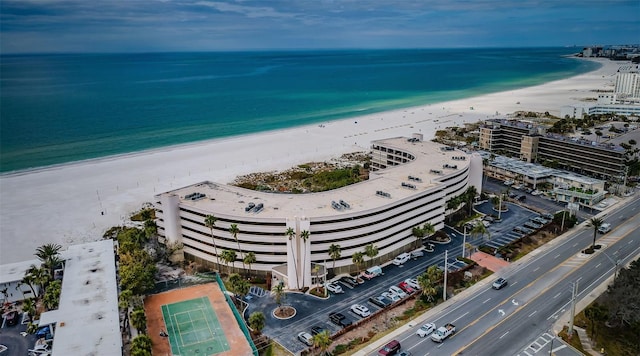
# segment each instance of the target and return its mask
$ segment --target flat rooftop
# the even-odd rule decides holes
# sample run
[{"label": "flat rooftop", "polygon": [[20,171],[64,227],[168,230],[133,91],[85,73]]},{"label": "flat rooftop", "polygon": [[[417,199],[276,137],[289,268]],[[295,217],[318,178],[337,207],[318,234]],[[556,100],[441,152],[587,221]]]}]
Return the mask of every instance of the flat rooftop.
[{"label": "flat rooftop", "polygon": [[[441,149],[443,145],[427,141],[410,142],[405,136],[371,142],[374,145],[380,145],[410,153],[416,158],[412,161],[370,173],[369,180],[337,189],[323,192],[302,194],[261,192],[213,182],[203,182],[160,194],[175,194],[179,196],[183,206],[189,206],[207,211],[223,211],[231,215],[241,216],[245,214],[256,218],[281,218],[297,216],[314,217],[336,216],[338,214],[348,214],[373,209],[412,196],[422,191],[428,190],[438,185],[437,179],[466,168],[470,161],[470,155],[460,150],[445,151]],[[259,213],[244,211],[249,203],[257,204],[262,203],[264,207]],[[337,210],[332,207],[332,201],[339,202],[341,199],[350,205],[350,209]],[[198,192],[204,196],[194,201],[185,197]],[[377,190],[389,193],[389,197],[376,194]],[[457,165],[456,169],[442,167],[446,164]],[[452,157],[465,156],[465,160],[456,160]],[[443,171],[441,174],[433,173],[431,169]],[[422,181],[410,180],[409,176],[416,177]],[[402,185],[411,184],[414,188]]]},{"label": "flat rooftop", "polygon": [[0,265],[0,284],[9,283],[19,281],[25,276],[27,270],[33,265],[40,267],[41,263],[38,259],[34,259],[25,261],[2,265]]},{"label": "flat rooftop", "polygon": [[70,246],[66,252],[65,268],[59,305],[58,309],[41,314],[40,325],[56,324],[52,355],[122,355],[122,343],[119,320],[118,298],[116,280],[114,245],[112,240],[102,240],[95,242]]}]

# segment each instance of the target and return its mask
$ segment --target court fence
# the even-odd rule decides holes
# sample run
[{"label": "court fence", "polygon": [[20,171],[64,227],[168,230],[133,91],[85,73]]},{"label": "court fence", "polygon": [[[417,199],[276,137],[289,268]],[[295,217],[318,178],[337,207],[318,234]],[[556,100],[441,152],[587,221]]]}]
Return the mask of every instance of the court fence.
[{"label": "court fence", "polygon": [[243,316],[239,312],[236,307],[228,293],[221,278],[218,273],[214,273],[217,282],[225,297],[227,303],[231,309],[238,324],[250,345],[254,356],[259,356],[258,350],[253,341],[249,330],[245,322]]}]

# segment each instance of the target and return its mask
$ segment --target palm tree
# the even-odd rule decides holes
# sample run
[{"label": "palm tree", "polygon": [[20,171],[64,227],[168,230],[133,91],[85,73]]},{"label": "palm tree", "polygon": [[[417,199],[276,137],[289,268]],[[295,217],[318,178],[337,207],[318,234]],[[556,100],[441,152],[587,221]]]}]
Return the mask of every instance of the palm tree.
[{"label": "palm tree", "polygon": [[237,235],[239,232],[240,231],[237,225],[238,224],[231,224],[231,226],[229,228],[229,232],[231,233],[235,240],[238,246],[238,250],[240,254],[240,256],[243,266],[243,270],[247,268],[246,267],[244,263],[244,259],[242,255],[243,255],[242,250],[240,246],[239,241],[237,237]]},{"label": "palm tree", "polygon": [[437,284],[443,278],[444,272],[437,267],[436,265],[432,265],[427,269],[426,273],[428,277],[432,282],[432,284]]},{"label": "palm tree", "polygon": [[250,327],[258,334],[260,334],[265,325],[266,321],[266,319],[263,313],[259,311],[250,314],[248,321]]},{"label": "palm tree", "polygon": [[155,221],[153,220],[145,220],[144,223],[144,232],[147,239],[151,238],[157,234],[157,225]]},{"label": "palm tree", "polygon": [[44,267],[39,268],[32,264],[26,272],[27,275],[31,276],[32,280],[39,288],[39,292],[35,293],[35,290],[32,290],[35,294],[36,298],[44,294],[45,289],[51,280],[50,277],[49,271]]},{"label": "palm tree", "polygon": [[360,264],[364,262],[364,254],[361,252],[355,252],[352,256],[352,262],[357,265],[358,274],[360,271]]},{"label": "palm tree", "polygon": [[490,233],[482,223],[477,223],[470,232],[469,231],[471,237],[472,235],[474,238],[479,237],[483,238],[486,234],[488,239],[490,239]]},{"label": "palm tree", "polygon": [[54,270],[62,261],[60,258],[59,252],[63,246],[57,244],[49,243],[51,244],[46,244],[39,247],[36,250],[35,256],[39,259],[49,272],[50,280],[54,280]]},{"label": "palm tree", "polygon": [[137,330],[141,333],[146,333],[146,325],[147,321],[144,309],[142,308],[136,308],[131,314],[130,321],[131,319],[131,325]]},{"label": "palm tree", "polygon": [[364,251],[365,254],[370,260],[371,261],[377,256],[379,252],[377,246],[372,243],[366,245]]},{"label": "palm tree", "polygon": [[36,315],[37,310],[36,307],[36,302],[34,298],[27,298],[23,301],[22,310],[24,311],[28,314],[30,319],[33,320]]},{"label": "palm tree", "polygon": [[231,271],[231,267],[230,267],[236,259],[236,255],[235,251],[229,250],[223,250],[221,254],[221,256],[228,268],[228,273],[232,272]]},{"label": "palm tree", "polygon": [[34,297],[36,297],[38,296],[36,292],[34,287],[34,283],[36,283],[36,281],[33,274],[27,273],[22,279],[20,282],[20,285],[24,284],[25,285],[29,286],[32,292]]},{"label": "palm tree", "polygon": [[320,349],[320,355],[323,355],[332,343],[332,340],[328,331],[329,330],[325,330],[313,336],[312,340],[313,340],[314,347],[316,347]]},{"label": "palm tree", "polygon": [[335,260],[341,257],[341,249],[340,245],[336,244],[331,244],[328,251],[330,256],[333,260],[333,268],[331,269],[335,270]]},{"label": "palm tree", "polygon": [[243,262],[249,266],[249,278],[251,278],[251,266],[252,264],[257,262],[257,258],[256,257],[255,252],[251,251],[247,253],[246,253],[244,257]]},{"label": "palm tree", "polygon": [[604,221],[602,218],[594,217],[589,220],[587,227],[593,227],[593,241],[592,248],[595,248],[598,229],[603,225]]},{"label": "palm tree", "polygon": [[469,216],[472,216],[473,212],[473,202],[478,193],[476,187],[472,185],[470,185],[466,190],[464,194],[463,194],[465,202],[468,205],[469,209]]},{"label": "palm tree", "polygon": [[300,238],[302,239],[303,243],[303,263],[302,268],[303,284],[305,283],[304,281],[306,269],[306,266],[308,262],[306,260],[306,243],[309,238],[310,234],[310,232],[306,230],[302,230],[300,234]]},{"label": "palm tree", "polygon": [[284,291],[284,287],[282,281],[280,281],[280,282],[276,284],[273,290],[275,297],[275,301],[279,309],[281,308],[284,301],[284,295],[285,295]]},{"label": "palm tree", "polygon": [[431,303],[434,299],[435,294],[436,296],[437,291],[433,285],[435,283],[430,277],[429,273],[424,273],[416,277],[421,290],[422,295]]},{"label": "palm tree", "polygon": [[424,229],[419,226],[415,226],[417,227],[412,228],[412,234],[415,238],[416,246],[417,249],[417,247],[424,237],[425,236],[425,232]]},{"label": "palm tree", "polygon": [[131,356],[151,356],[152,346],[152,340],[148,335],[144,334],[140,334],[132,340],[131,349]]},{"label": "palm tree", "polygon": [[220,262],[216,244],[214,235],[213,234],[213,228],[217,219],[212,215],[207,215],[204,220],[205,224],[209,229],[210,227],[211,236],[217,261],[217,265],[220,266]]},{"label": "palm tree", "polygon": [[43,304],[47,310],[52,310],[57,309],[59,303],[61,288],[61,282],[58,280],[52,282],[48,285],[45,293],[43,299]]},{"label": "palm tree", "polygon": [[290,246],[292,255],[294,262],[294,269],[296,277],[296,284],[299,288],[299,280],[297,268],[297,262],[296,255],[293,248],[293,239],[295,236],[295,232],[290,226],[285,232],[285,236],[287,236],[290,242]]},{"label": "palm tree", "polygon": [[435,233],[435,228],[430,222],[424,224],[422,229],[424,236],[429,237]]}]

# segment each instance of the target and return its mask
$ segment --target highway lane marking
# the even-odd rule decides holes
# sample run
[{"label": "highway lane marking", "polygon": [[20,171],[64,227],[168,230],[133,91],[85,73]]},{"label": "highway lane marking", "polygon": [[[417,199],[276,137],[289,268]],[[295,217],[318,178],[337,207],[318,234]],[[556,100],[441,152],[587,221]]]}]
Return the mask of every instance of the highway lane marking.
[{"label": "highway lane marking", "polygon": [[[453,353],[455,355],[457,355],[483,337],[497,327],[516,314],[527,305],[538,298],[547,291],[559,284],[563,280],[558,280],[550,286],[546,288],[535,297],[517,308],[509,317],[502,319],[495,324],[485,329],[485,332]],[[557,265],[545,273],[528,284],[518,292],[515,295],[519,294],[539,281],[543,277],[561,267],[562,263]],[[450,337],[451,338],[455,337],[460,334],[460,332],[476,324],[478,321],[497,308],[508,302],[504,301],[502,304],[485,313],[475,320],[467,325],[455,334]],[[563,275],[565,279],[577,271],[580,268],[575,266],[572,270]],[[580,267],[585,265],[592,260],[586,259],[581,263]],[[631,230],[625,235],[619,238],[614,244],[632,232]],[[573,258],[573,255],[563,261],[566,262]]]},{"label": "highway lane marking", "polygon": [[561,292],[558,293],[552,298],[555,299],[561,295]]},{"label": "highway lane marking", "polygon": [[454,323],[458,321],[460,319],[470,313],[468,312],[467,312],[463,314],[459,317],[452,321],[452,323]]},{"label": "highway lane marking", "polygon": [[600,263],[596,265],[595,268],[597,268],[602,264]]},{"label": "highway lane marking", "polygon": [[505,332],[502,336],[498,337],[501,339],[507,335],[508,333],[509,335],[509,331]]},{"label": "highway lane marking", "polygon": [[571,246],[574,247],[578,245],[578,243],[576,243]]},{"label": "highway lane marking", "polygon": [[517,281],[512,283],[511,282],[511,286],[513,286],[517,284],[519,282]]},{"label": "highway lane marking", "polygon": [[538,310],[534,311],[530,314],[527,316],[529,317],[533,316],[537,311]]},{"label": "highway lane marking", "polygon": [[630,244],[634,241],[628,241],[627,245],[628,244]]},{"label": "highway lane marking", "polygon": [[559,254],[555,256],[554,259],[558,258],[560,255],[561,254]]},{"label": "highway lane marking", "polygon": [[532,271],[535,272],[539,270],[541,268],[539,267],[536,268]]},{"label": "highway lane marking", "polygon": [[489,298],[485,300],[482,304],[484,304],[488,302],[488,301],[492,299],[493,298]]}]

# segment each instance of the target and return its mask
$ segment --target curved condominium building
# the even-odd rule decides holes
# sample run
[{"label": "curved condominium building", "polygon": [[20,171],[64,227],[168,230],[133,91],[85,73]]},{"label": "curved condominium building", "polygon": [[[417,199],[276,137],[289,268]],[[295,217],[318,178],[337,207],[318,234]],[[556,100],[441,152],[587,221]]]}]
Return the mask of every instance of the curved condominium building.
[{"label": "curved condominium building", "polygon": [[[410,250],[416,243],[411,229],[429,222],[438,230],[444,226],[446,202],[453,197],[460,195],[472,184],[480,193],[482,180],[482,161],[479,155],[466,153],[435,143],[422,141],[420,134],[411,138],[393,138],[372,142],[369,180],[338,189],[317,193],[297,194],[261,192],[207,181],[156,195],[159,234],[167,245],[182,244],[185,258],[217,265],[216,249],[219,257],[226,250],[236,252],[236,259],[230,266],[272,273],[279,276],[292,289],[310,286],[314,267],[319,266],[324,274],[324,266],[335,269],[339,273],[357,270],[351,258],[355,252],[364,252],[365,245],[374,244],[378,249],[377,261],[385,261],[394,258],[398,253]],[[243,267],[242,259],[248,251],[255,254],[256,262]],[[340,257],[334,261],[329,254],[329,247],[333,244],[340,246]],[[212,231],[204,222],[208,214],[216,218]],[[237,228],[235,236],[228,230],[233,223]],[[224,259],[220,257],[221,269],[226,267]]]}]

